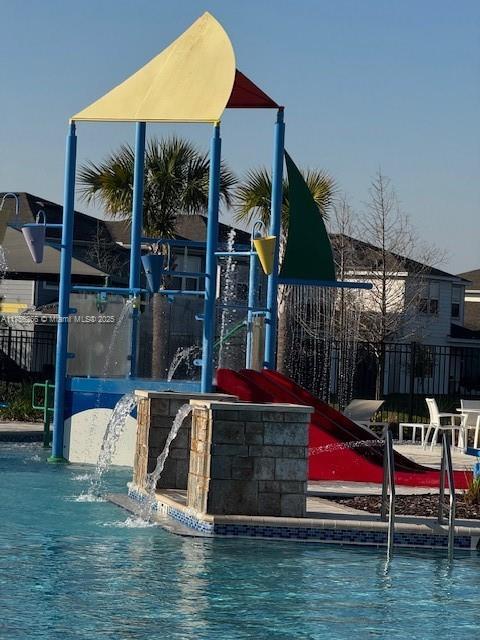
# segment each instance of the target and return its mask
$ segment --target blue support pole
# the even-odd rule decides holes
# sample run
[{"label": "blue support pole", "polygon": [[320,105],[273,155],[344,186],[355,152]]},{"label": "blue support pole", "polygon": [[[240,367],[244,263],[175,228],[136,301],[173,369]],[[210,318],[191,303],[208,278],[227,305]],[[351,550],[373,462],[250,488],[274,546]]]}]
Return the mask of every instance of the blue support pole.
[{"label": "blue support pole", "polygon": [[213,366],[215,331],[217,260],[215,253],[218,245],[218,221],[220,184],[221,150],[220,123],[215,123],[210,148],[210,163],[208,209],[206,260],[205,295],[203,332],[202,366],[201,377],[201,393],[211,393],[213,378]]},{"label": "blue support pole", "polygon": [[76,160],[77,141],[75,123],[70,122],[66,143],[66,158],[64,184],[64,200],[62,237],[61,244],[59,294],[55,376],[54,407],[52,454],[48,461],[57,462],[64,461],[63,451],[64,429],[65,389],[66,381],[68,349],[68,321],[70,310],[71,267],[74,219],[74,207]]},{"label": "blue support pole", "polygon": [[270,224],[270,235],[274,235],[277,239],[275,248],[272,274],[268,276],[267,293],[267,308],[265,334],[265,355],[264,366],[268,369],[273,369],[275,364],[277,329],[277,305],[280,237],[281,229],[282,191],[284,150],[284,138],[285,130],[283,108],[280,108],[277,113],[277,119],[275,124],[272,175],[271,215]]},{"label": "blue support pole", "polygon": [[[130,289],[139,289],[140,283],[141,245],[143,217],[144,175],[145,140],[146,136],[146,122],[137,122],[136,127],[134,172],[133,193],[131,235],[130,263],[129,286]],[[139,310],[136,306],[132,311],[131,345],[130,356],[130,377],[134,377],[136,373]]]},{"label": "blue support pole", "polygon": [[249,261],[249,273],[248,296],[247,326],[246,345],[246,368],[250,369],[252,366],[253,328],[253,323],[255,315],[255,309],[257,298],[257,277],[258,273],[257,260],[257,254],[252,250]]}]

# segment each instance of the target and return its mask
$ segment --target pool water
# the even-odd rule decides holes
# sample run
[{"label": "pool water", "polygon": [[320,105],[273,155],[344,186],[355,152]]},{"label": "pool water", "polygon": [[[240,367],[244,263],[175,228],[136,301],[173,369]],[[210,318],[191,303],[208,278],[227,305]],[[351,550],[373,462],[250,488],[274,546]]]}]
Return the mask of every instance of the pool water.
[{"label": "pool water", "polygon": [[[0,445],[0,639],[33,639],[144,640],[153,638],[215,640],[251,639],[268,640],[367,638],[472,639],[478,636],[480,621],[480,557],[475,553],[459,554],[450,567],[443,552],[398,551],[386,573],[384,550],[251,540],[180,538],[155,526],[139,528],[125,525],[129,514],[106,502],[78,502],[74,499],[87,487],[88,466],[45,464],[46,455],[38,445]],[[107,478],[111,489],[124,492],[130,471],[116,471]]]}]

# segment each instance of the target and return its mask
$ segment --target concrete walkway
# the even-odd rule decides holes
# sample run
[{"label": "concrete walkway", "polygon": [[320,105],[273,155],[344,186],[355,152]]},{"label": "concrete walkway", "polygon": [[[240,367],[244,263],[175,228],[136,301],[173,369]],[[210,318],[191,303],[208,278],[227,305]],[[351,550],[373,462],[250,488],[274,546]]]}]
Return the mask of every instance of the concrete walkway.
[{"label": "concrete walkway", "polygon": [[41,442],[43,439],[43,423],[28,422],[0,422],[0,442]]},{"label": "concrete walkway", "polygon": [[[336,481],[309,481],[308,486],[308,496],[320,498],[332,495],[343,496],[347,497],[357,495],[381,495],[382,485],[371,483]],[[425,450],[421,445],[405,444],[400,445],[395,444],[393,449],[420,464],[436,469],[440,469],[441,453],[441,446],[436,446],[431,452],[429,447]],[[471,470],[476,459],[456,449],[452,449],[452,456],[454,470]],[[431,494],[438,493],[438,489],[426,487],[415,487],[396,485],[396,495]]]},{"label": "concrete walkway", "polygon": [[[400,453],[420,464],[434,468],[440,469],[441,455],[441,446],[436,445],[431,452],[429,445],[425,450],[421,445],[409,444],[394,444],[394,449]],[[474,457],[466,455],[460,450],[452,448],[452,462],[455,470],[471,470],[475,461]]]},{"label": "concrete walkway", "polygon": [[[328,496],[346,497],[376,495],[381,495],[382,491],[382,487],[380,484],[359,482],[337,481],[309,481],[307,493],[309,497],[315,497],[324,498]],[[416,487],[396,485],[395,491],[397,495],[410,495],[433,494],[438,493],[438,489],[429,487]]]}]

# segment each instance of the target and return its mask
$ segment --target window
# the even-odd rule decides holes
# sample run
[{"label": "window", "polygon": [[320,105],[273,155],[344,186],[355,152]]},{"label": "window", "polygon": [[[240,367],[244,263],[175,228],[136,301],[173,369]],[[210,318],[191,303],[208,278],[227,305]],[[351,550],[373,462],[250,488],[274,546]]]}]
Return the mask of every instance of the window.
[{"label": "window", "polygon": [[193,274],[198,273],[202,271],[202,256],[188,255],[188,249],[186,246],[183,251],[175,255],[175,270],[183,272],[188,272],[192,274],[188,276],[178,276],[172,278],[172,287],[179,290],[196,291],[200,290],[203,278],[200,274],[197,278]]},{"label": "window", "polygon": [[458,286],[452,286],[451,314],[451,318],[460,318],[462,288]]},{"label": "window", "polygon": [[46,290],[58,291],[59,287],[59,284],[56,282],[47,281],[43,281],[42,286],[43,289]]},{"label": "window", "polygon": [[423,295],[420,299],[419,304],[419,309],[420,313],[433,315],[437,315],[439,310],[439,284],[434,282],[426,284],[423,293]]}]

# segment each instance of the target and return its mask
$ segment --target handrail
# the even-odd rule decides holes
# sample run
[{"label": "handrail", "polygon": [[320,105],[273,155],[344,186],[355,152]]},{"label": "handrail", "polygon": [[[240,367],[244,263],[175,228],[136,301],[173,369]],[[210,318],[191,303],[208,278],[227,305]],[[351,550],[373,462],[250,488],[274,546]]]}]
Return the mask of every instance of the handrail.
[{"label": "handrail", "polygon": [[445,474],[448,478],[449,490],[448,525],[448,555],[449,559],[453,558],[455,526],[456,503],[454,475],[451,454],[451,435],[448,431],[443,431],[442,436],[442,455],[441,460],[440,483],[438,511],[438,520],[439,524],[443,524],[444,520],[444,513],[445,507],[444,503],[445,489]]},{"label": "handrail", "polygon": [[[54,390],[55,386],[47,379],[44,383],[34,383],[32,387],[32,409],[43,411],[44,422],[43,443],[44,447],[50,447],[50,422],[54,411],[54,407],[50,405],[51,394],[49,394],[49,390]],[[43,389],[43,404],[36,404],[36,389]]]},{"label": "handrail", "polygon": [[382,494],[381,511],[380,517],[382,521],[387,521],[387,501],[388,503],[388,525],[387,548],[387,561],[392,557],[394,541],[395,505],[395,486],[394,463],[393,436],[389,426],[385,425],[383,432],[384,440],[384,454]]}]

